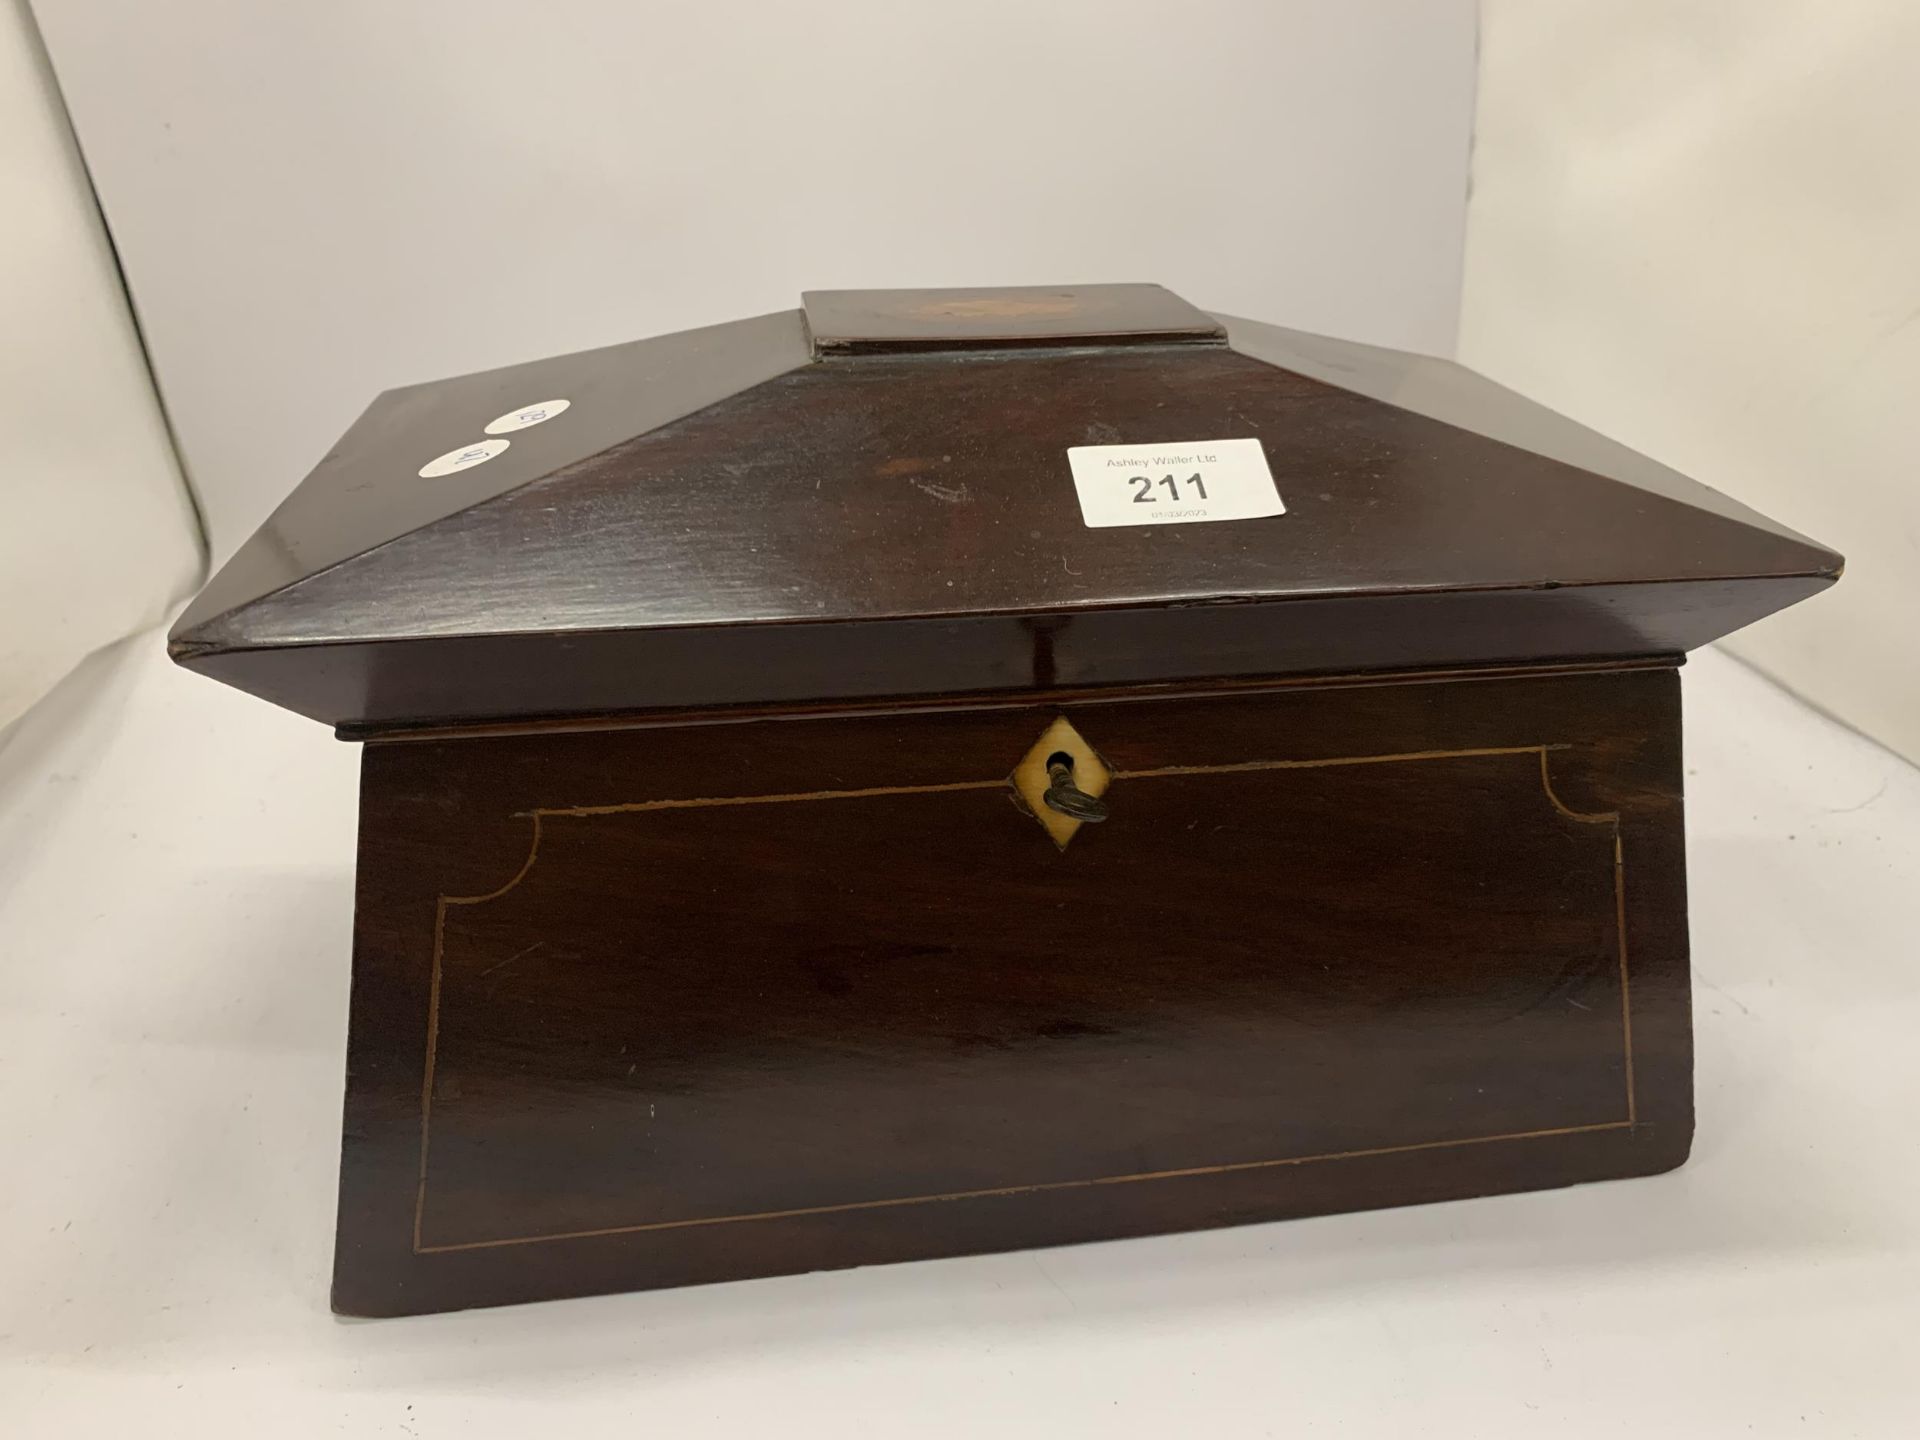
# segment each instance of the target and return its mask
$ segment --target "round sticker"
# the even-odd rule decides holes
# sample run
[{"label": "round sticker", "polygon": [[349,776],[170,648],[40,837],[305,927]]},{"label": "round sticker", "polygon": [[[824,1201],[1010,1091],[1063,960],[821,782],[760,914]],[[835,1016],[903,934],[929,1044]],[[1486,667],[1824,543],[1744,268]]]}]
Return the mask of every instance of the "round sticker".
[{"label": "round sticker", "polygon": [[554,399],[522,407],[496,418],[485,427],[485,433],[489,435],[506,434],[536,425],[558,416],[569,408],[571,402],[566,399]]},{"label": "round sticker", "polygon": [[438,478],[469,469],[486,462],[508,449],[511,442],[504,439],[490,439],[450,451],[425,464],[417,473],[420,478]]}]

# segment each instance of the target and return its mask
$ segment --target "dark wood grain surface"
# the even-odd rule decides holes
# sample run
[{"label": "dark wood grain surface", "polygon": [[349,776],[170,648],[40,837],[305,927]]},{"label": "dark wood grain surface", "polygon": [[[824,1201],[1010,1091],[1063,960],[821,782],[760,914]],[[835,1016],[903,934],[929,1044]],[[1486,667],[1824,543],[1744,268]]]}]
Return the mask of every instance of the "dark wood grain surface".
[{"label": "dark wood grain surface", "polygon": [[[1456,365],[1203,313],[1155,285],[810,293],[798,310],[386,393],[189,608],[169,639],[179,662],[366,740],[335,1304],[349,1313],[394,1314],[1116,1237],[1649,1174],[1684,1160],[1693,1130],[1677,664],[1682,653],[1832,584],[1842,561],[1820,545]],[[1258,440],[1286,513],[1207,524],[1089,527],[1066,456],[1080,445]],[[1072,830],[1042,827],[1008,777],[1060,719],[1080,732],[1110,813]],[[484,461],[436,479],[426,463],[530,406],[551,410]]]},{"label": "dark wood grain surface", "polygon": [[[375,552],[387,544],[727,398],[775,375],[809,363],[808,342],[800,314],[788,311],[391,390],[378,397],[256,533],[218,572],[174,624],[176,638],[193,637],[251,603]],[[481,438],[488,423],[519,405],[563,398],[573,402],[565,421],[514,433],[510,450],[486,465],[430,480],[416,473],[429,459]],[[317,611],[306,640],[332,638]],[[405,604],[404,596],[388,591],[389,602]]]},{"label": "dark wood grain surface", "polygon": [[[384,396],[176,626],[171,647],[182,663],[332,724],[363,729],[487,717],[1290,673],[1674,654],[1811,594],[1836,578],[1839,557],[1494,385],[1432,381],[1459,368],[1229,320],[1223,345],[1205,316],[1178,343],[1120,344],[1078,312],[1105,303],[1134,330],[1167,305],[1169,325],[1192,309],[1152,286],[1072,291],[1073,314],[1019,316],[1057,293],[843,292],[816,298],[814,320],[858,349],[864,334],[884,353],[810,355],[797,312]],[[1066,457],[1074,445],[1224,439],[1261,441],[1287,513],[1223,523],[1092,528],[1083,523]],[[463,475],[421,482],[419,463],[474,436],[497,405],[573,396],[564,416],[514,435],[511,451]],[[1023,327],[1066,346],[995,350],[988,334]]]},{"label": "dark wood grain surface", "polygon": [[336,724],[350,739],[439,724],[608,715],[632,710],[924,697],[989,690],[1009,692],[1321,673],[1331,653],[1368,672],[1539,663],[1542,658],[1670,658],[1826,586],[1824,579],[1797,582],[1737,580],[1691,585],[1684,609],[1645,586],[1610,586],[1548,592],[1432,592],[1260,605],[1192,606],[1025,617],[987,616],[877,624],[804,624],[457,638],[433,643],[397,641],[270,648],[200,657],[193,668],[298,712]]},{"label": "dark wood grain surface", "polygon": [[[337,1304],[354,1313],[391,1313],[1044,1244],[1511,1190],[1668,1168],[1683,1159],[1692,1133],[1676,675],[1655,670],[1012,702],[985,695],[967,706],[380,742],[367,747]],[[1055,716],[1065,715],[1115,771],[1109,818],[1059,849],[1008,788],[1005,776]]]}]

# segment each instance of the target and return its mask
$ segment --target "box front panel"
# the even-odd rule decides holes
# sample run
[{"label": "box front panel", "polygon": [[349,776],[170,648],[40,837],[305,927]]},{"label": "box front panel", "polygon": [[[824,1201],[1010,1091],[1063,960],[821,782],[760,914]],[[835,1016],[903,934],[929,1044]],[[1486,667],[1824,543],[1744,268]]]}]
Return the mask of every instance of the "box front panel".
[{"label": "box front panel", "polygon": [[[1645,673],[1162,698],[390,744],[370,749],[354,1064],[342,1222],[341,1300],[350,1308],[421,1308],[1055,1241],[1554,1183],[1675,1163],[1689,1128],[1673,675]],[[1007,777],[1062,717],[1111,773],[1104,823],[1045,827]]]}]

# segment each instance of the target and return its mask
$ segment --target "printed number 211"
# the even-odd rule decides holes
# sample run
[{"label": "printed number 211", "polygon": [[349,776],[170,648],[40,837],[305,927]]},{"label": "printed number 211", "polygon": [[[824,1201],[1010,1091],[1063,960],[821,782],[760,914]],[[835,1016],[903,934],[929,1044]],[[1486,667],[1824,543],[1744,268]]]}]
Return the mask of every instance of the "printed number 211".
[{"label": "printed number 211", "polygon": [[[1132,498],[1134,503],[1154,503],[1153,488],[1156,483],[1150,476],[1134,476],[1130,482],[1139,487]],[[1180,497],[1180,483],[1172,474],[1160,478],[1156,484],[1165,489],[1170,498],[1177,501]],[[1186,482],[1203,502],[1208,498],[1202,475],[1197,472],[1187,478]]]}]

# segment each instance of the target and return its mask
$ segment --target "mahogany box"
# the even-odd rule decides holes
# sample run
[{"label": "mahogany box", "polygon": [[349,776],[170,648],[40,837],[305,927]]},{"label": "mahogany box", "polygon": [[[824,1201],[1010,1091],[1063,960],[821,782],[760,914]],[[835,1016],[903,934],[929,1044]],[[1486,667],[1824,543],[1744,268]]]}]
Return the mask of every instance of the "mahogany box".
[{"label": "mahogany box", "polygon": [[179,663],[323,722],[365,746],[334,1304],[346,1314],[386,1315],[1138,1235],[1647,1175],[1683,1161],[1693,1128],[1679,677],[1683,653],[1831,584],[1836,554],[1457,365],[1203,313],[1155,285],[810,293],[800,309],[384,393],[179,619],[170,646]]}]

